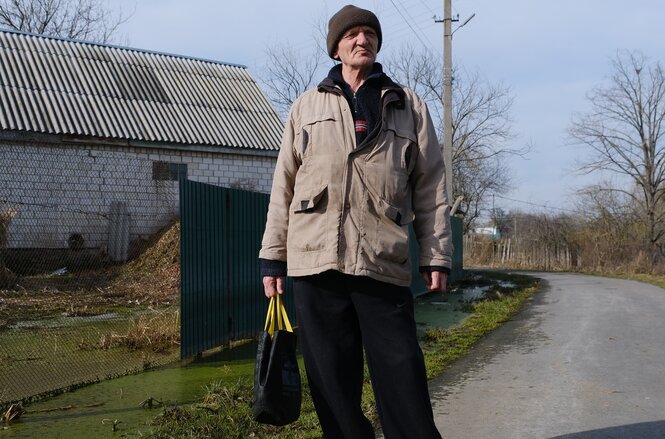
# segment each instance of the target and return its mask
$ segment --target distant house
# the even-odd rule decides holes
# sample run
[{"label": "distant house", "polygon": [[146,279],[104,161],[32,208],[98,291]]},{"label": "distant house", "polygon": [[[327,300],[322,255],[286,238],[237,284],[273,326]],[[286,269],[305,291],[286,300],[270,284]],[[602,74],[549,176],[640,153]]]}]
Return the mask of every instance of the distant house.
[{"label": "distant house", "polygon": [[178,209],[178,179],[185,178],[212,184],[266,192],[270,190],[283,124],[256,82],[243,66],[128,48],[95,44],[0,30],[0,212],[14,212],[4,244],[9,248],[105,248],[112,244],[115,222],[121,221],[120,229],[128,229],[129,239],[150,235],[171,219]]},{"label": "distant house", "polygon": [[473,229],[473,233],[477,235],[487,236],[488,237],[496,240],[500,239],[501,235],[499,230],[498,227],[494,226],[487,226],[485,227],[477,227]]}]

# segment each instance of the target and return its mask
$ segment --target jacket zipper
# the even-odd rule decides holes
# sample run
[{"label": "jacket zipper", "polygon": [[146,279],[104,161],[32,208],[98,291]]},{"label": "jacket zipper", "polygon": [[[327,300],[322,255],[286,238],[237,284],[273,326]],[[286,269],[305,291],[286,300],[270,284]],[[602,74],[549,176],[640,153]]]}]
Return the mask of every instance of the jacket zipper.
[{"label": "jacket zipper", "polygon": [[[347,245],[343,227],[348,211],[347,207],[349,191],[347,189],[349,182],[348,183],[349,174],[348,170],[351,164],[350,157],[350,153],[347,152],[345,159],[345,164],[343,172],[343,183],[342,212],[338,226],[338,239],[337,262],[338,267],[340,270],[344,270],[344,262],[345,258],[343,258],[346,246]],[[355,151],[355,129],[354,127],[352,139],[353,145],[351,152]],[[342,96],[341,98],[348,107],[348,101]],[[349,110],[353,112],[356,109],[349,106]],[[354,105],[355,107],[356,97],[354,92]],[[353,122],[353,113],[350,116]]]}]

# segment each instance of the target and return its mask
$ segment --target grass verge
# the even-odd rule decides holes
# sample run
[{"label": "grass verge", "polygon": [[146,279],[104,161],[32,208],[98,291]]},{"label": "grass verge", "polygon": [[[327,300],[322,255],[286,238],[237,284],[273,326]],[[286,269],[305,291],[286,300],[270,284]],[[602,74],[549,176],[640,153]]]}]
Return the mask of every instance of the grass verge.
[{"label": "grass verge", "polygon": [[422,345],[426,363],[428,380],[438,375],[455,360],[463,356],[485,335],[511,318],[521,309],[524,304],[539,288],[538,280],[528,276],[494,272],[487,272],[482,275],[487,279],[502,282],[510,282],[516,286],[511,291],[502,286],[490,292],[491,300],[485,300],[472,304],[472,313],[460,326],[449,329],[429,328],[424,333]]},{"label": "grass verge", "polygon": [[588,273],[581,273],[597,276],[607,277],[620,279],[633,280],[649,284],[663,288],[665,288],[665,276],[661,275],[648,274],[642,273],[616,273],[594,272],[590,272]]},{"label": "grass verge", "polygon": [[[216,382],[210,384],[205,395],[201,401],[186,407],[179,406],[167,408],[153,420],[153,431],[145,433],[138,433],[138,437],[147,437],[155,439],[178,438],[277,438],[292,439],[321,438],[321,433],[303,370],[303,402],[300,420],[290,425],[278,428],[259,424],[251,420],[252,376],[247,376],[234,383]],[[472,304],[471,315],[460,326],[450,329],[431,328],[426,331],[422,344],[429,379],[439,374],[455,360],[462,356],[485,335],[516,314],[522,306],[538,289],[538,280],[527,276],[502,273],[486,272],[475,274],[472,282],[497,285],[485,300]],[[363,411],[376,426],[378,419],[369,377],[366,371],[363,395]],[[507,289],[505,282],[514,285]]]}]

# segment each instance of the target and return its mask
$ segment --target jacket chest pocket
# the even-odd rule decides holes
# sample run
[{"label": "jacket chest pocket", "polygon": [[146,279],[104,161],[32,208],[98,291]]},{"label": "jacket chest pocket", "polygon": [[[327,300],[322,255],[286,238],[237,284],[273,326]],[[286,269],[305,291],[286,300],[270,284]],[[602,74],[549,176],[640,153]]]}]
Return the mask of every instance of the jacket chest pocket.
[{"label": "jacket chest pocket", "polygon": [[408,198],[409,184],[409,175],[415,163],[417,150],[415,136],[409,133],[398,132],[387,128],[379,138],[376,145],[366,157],[365,170],[365,177],[370,195],[386,201],[390,204],[400,206]]},{"label": "jacket chest pocket", "polygon": [[334,171],[333,167],[335,160],[339,160],[336,130],[337,120],[332,113],[331,114],[313,115],[303,119],[294,141],[295,152],[299,159],[300,165],[296,175],[294,191],[307,192],[326,184],[331,180],[331,175]]},{"label": "jacket chest pocket", "polygon": [[318,114],[307,115],[301,119],[301,125],[296,134],[295,145],[297,151],[304,165],[311,156],[327,152],[337,139],[336,133],[340,130],[337,126],[338,122],[338,118],[332,113]]}]

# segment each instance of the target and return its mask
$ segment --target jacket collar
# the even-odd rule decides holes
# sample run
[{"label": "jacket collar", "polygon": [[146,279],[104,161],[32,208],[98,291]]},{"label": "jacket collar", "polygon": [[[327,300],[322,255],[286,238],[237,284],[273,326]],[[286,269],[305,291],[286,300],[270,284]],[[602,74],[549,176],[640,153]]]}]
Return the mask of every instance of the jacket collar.
[{"label": "jacket collar", "polygon": [[[385,74],[380,63],[375,63],[372,72],[365,81],[370,81],[378,80],[381,88],[384,99],[384,105],[396,103],[397,108],[403,108],[405,104],[405,93],[402,87]],[[328,76],[318,84],[318,92],[327,92],[339,95],[343,95],[342,87],[346,84],[342,77],[342,64],[337,64],[329,72]]]}]

